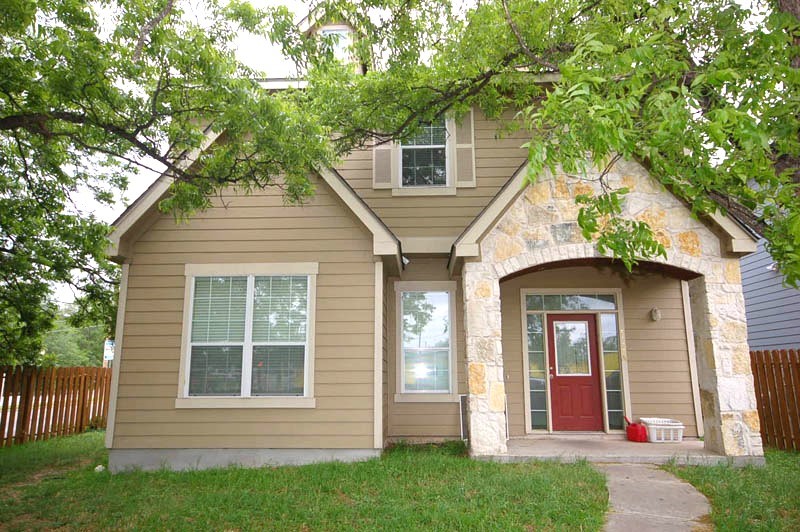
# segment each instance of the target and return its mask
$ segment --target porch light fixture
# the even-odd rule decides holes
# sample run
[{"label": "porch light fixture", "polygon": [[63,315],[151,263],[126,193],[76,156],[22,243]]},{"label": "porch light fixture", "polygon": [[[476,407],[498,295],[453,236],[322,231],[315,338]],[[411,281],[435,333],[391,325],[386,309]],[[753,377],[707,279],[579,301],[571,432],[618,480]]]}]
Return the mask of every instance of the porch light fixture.
[{"label": "porch light fixture", "polygon": [[655,322],[660,321],[662,316],[661,314],[661,310],[658,308],[652,308],[650,312],[650,319]]}]

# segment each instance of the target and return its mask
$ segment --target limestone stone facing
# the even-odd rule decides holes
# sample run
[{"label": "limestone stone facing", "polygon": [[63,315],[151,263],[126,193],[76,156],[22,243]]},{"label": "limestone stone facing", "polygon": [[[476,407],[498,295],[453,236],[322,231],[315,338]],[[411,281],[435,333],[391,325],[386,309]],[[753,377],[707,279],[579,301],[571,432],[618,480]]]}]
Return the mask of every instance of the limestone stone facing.
[{"label": "limestone stone facing", "polygon": [[[745,315],[738,258],[726,254],[718,236],[700,221],[692,217],[688,208],[650,176],[644,168],[634,162],[619,162],[607,176],[607,183],[613,188],[628,188],[622,216],[647,221],[667,251],[667,257],[651,260],[694,272],[700,276],[688,283],[697,355],[706,448],[729,456],[763,455],[756,412],[756,403],[747,347]],[[578,206],[574,203],[577,195],[599,193],[598,174],[591,174],[585,179],[559,174],[554,176],[548,173],[519,194],[502,216],[480,241],[480,257],[465,260],[462,273],[465,302],[466,357],[469,368],[470,447],[473,455],[494,455],[506,452],[503,362],[501,336],[500,279],[528,268],[552,262],[601,256],[595,245],[584,240],[577,225]]]}]

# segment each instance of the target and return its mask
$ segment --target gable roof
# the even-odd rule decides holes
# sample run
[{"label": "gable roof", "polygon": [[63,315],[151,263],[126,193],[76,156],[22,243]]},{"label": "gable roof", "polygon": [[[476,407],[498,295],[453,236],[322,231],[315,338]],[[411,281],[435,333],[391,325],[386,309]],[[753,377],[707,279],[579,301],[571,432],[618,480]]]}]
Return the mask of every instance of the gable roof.
[{"label": "gable roof", "polygon": [[[363,224],[373,236],[373,254],[380,256],[394,256],[398,269],[402,269],[401,242],[388,227],[354,190],[336,170],[328,168],[321,168],[316,171],[334,193]],[[125,257],[119,252],[122,239],[147,212],[154,208],[167,191],[174,179],[167,171],[157,178],[144,193],[135,200],[113,223],[114,229],[109,237],[110,243],[107,253],[113,259],[120,261]],[[199,155],[219,138],[222,132],[215,132],[208,127],[206,131],[206,138],[200,148],[179,157],[179,167],[188,168],[198,159]]]},{"label": "gable roof", "polygon": [[[526,188],[526,178],[528,171],[528,162],[521,165],[490,202],[465,229],[452,245],[448,265],[452,275],[459,258],[479,256],[480,252],[479,244],[483,236],[498,222],[500,218]],[[727,250],[732,253],[740,253],[744,254],[756,251],[756,238],[733,218],[720,211],[705,215],[706,219],[720,229],[727,238]]]}]

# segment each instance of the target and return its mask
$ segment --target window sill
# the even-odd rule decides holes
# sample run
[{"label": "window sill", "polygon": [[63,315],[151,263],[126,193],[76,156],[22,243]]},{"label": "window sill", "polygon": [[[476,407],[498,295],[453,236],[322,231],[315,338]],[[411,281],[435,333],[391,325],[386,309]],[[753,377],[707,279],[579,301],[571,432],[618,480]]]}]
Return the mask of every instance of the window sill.
[{"label": "window sill", "polygon": [[458,403],[460,400],[458,394],[438,393],[399,393],[394,395],[394,402],[399,403]]},{"label": "window sill", "polygon": [[452,186],[437,186],[421,187],[392,188],[392,196],[449,196],[456,195],[456,187]]},{"label": "window sill", "polygon": [[226,408],[316,408],[316,399],[312,397],[193,397],[187,397],[185,398],[176,398],[175,403],[175,409],[183,409]]}]

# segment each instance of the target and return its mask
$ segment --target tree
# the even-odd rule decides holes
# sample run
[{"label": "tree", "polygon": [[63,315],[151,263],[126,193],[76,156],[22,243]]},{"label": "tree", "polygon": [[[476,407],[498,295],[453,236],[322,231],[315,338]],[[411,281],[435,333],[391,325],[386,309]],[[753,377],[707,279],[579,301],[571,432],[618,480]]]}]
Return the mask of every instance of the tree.
[{"label": "tree", "polygon": [[[754,12],[727,0],[499,0],[479,2],[468,8],[443,0],[332,0],[315,3],[314,17],[347,21],[359,32],[351,53],[371,69],[363,76],[336,60],[332,38],[306,38],[285,7],[261,12],[244,3],[206,0],[204,14],[186,12],[183,2],[118,0],[18,0],[0,5],[0,308],[3,353],[15,352],[18,360],[32,359],[41,348],[41,332],[53,323],[53,309],[47,304],[51,282],[70,282],[87,295],[82,308],[91,315],[112,308],[115,268],[104,255],[108,227],[72,203],[78,191],[88,191],[108,203],[142,167],[166,171],[175,181],[160,208],[181,218],[209,205],[209,196],[231,184],[245,191],[267,186],[281,187],[289,201],[302,201],[314,192],[307,174],[358,147],[415,134],[422,122],[477,106],[493,117],[508,109],[519,111],[519,126],[530,132],[529,155],[532,180],[549,166],[583,177],[588,161],[601,171],[586,177],[600,180],[618,158],[637,159],[699,214],[721,206],[763,231],[789,282],[800,281],[800,198],[798,194],[798,25],[796,0],[758,3]],[[605,190],[598,198],[583,197],[580,223],[585,235],[627,264],[662,251],[646,224],[619,217],[625,190]],[[273,92],[260,89],[256,73],[236,61],[231,42],[241,29],[271,37],[293,59],[308,82],[308,89]],[[196,164],[185,166],[185,155],[200,149],[207,131],[225,132],[221,140],[202,152]],[[542,76],[558,75],[545,84]]]},{"label": "tree", "polygon": [[319,18],[348,20],[360,36],[352,51],[360,62],[378,66],[364,77],[332,62],[313,45],[297,46],[302,40],[287,11],[275,10],[273,36],[308,74],[309,88],[301,97],[321,120],[338,132],[334,145],[338,154],[375,142],[407,137],[421,123],[477,105],[492,117],[507,109],[518,111],[519,125],[529,131],[530,180],[535,180],[545,168],[563,170],[577,177],[601,181],[603,192],[595,197],[581,197],[580,225],[586,238],[596,240],[601,250],[631,266],[637,259],[664,253],[646,223],[620,217],[625,189],[611,190],[603,178],[619,159],[638,160],[647,166],[653,176],[690,205],[695,215],[720,209],[729,212],[768,238],[770,249],[791,284],[800,282],[800,176],[798,32],[800,8],[797,1],[755,2],[749,10],[730,0],[667,0],[644,2],[632,0],[503,0],[477,3],[476,7],[458,11],[449,2],[430,0],[384,2],[331,0],[317,4]]},{"label": "tree", "polygon": [[[331,161],[326,129],[295,107],[296,99],[261,90],[252,72],[237,62],[229,45],[240,29],[254,28],[263,17],[246,4],[206,2],[207,17],[193,17],[172,0],[158,2],[62,0],[23,0],[0,5],[0,204],[0,362],[32,362],[41,353],[43,332],[53,325],[54,311],[49,301],[53,282],[69,283],[83,295],[76,320],[101,314],[113,321],[114,291],[118,271],[105,255],[109,227],[75,203],[79,193],[88,191],[103,203],[111,203],[131,177],[144,168],[166,169],[174,178],[173,194],[163,206],[183,216],[208,205],[208,197],[222,186],[235,183],[246,190],[269,185],[281,186],[290,200],[297,201],[313,193],[306,174],[309,168]],[[225,132],[226,142],[205,153],[198,165],[185,169],[181,157],[201,145],[207,126]]]},{"label": "tree", "polygon": [[63,308],[58,310],[54,328],[46,332],[43,339],[44,353],[38,362],[43,365],[70,366],[102,366],[104,341],[107,336],[104,324],[85,325],[78,327],[72,327],[70,317],[75,313],[75,308]]}]

